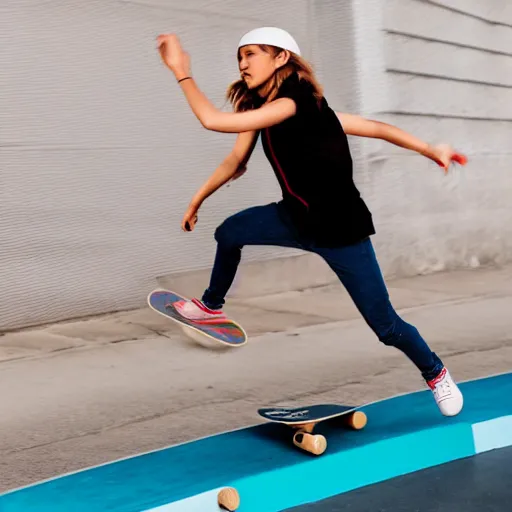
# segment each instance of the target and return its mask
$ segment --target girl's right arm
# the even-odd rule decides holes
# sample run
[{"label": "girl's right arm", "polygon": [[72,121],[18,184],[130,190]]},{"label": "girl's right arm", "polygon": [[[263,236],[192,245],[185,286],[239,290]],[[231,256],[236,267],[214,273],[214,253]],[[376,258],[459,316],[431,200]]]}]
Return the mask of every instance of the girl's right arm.
[{"label": "girl's right arm", "polygon": [[189,232],[193,229],[197,219],[197,212],[204,201],[207,198],[233,178],[241,168],[245,167],[251,155],[256,143],[258,133],[257,130],[239,133],[232,151],[230,153],[200,188],[193,197],[186,212],[182,222],[182,229]]},{"label": "girl's right arm", "polygon": [[291,98],[279,98],[259,108],[242,112],[223,112],[215,107],[198,87],[190,74],[190,64],[188,54],[184,52],[176,35],[168,34],[157,37],[159,51],[162,59],[166,65],[172,71],[179,82],[191,109],[203,126],[207,129],[213,131],[231,133],[240,133],[248,131],[257,131],[280,123],[296,113],[296,104]]}]

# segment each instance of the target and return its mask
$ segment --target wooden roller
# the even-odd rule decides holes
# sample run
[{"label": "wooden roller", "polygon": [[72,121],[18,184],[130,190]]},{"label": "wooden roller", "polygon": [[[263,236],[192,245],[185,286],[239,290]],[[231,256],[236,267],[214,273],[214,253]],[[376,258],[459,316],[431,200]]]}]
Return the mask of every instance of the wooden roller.
[{"label": "wooden roller", "polygon": [[218,494],[218,504],[221,508],[230,512],[234,512],[239,508],[240,504],[240,498],[236,488],[229,487],[221,490]]},{"label": "wooden roller", "polygon": [[305,432],[298,432],[293,436],[293,441],[296,446],[314,455],[320,455],[325,452],[327,446],[327,442],[326,438],[322,435],[313,435],[309,433]]},{"label": "wooden roller", "polygon": [[345,419],[345,423],[352,428],[356,430],[359,430],[365,427],[367,423],[367,418],[366,414],[361,411],[356,411],[352,414],[348,415]]}]

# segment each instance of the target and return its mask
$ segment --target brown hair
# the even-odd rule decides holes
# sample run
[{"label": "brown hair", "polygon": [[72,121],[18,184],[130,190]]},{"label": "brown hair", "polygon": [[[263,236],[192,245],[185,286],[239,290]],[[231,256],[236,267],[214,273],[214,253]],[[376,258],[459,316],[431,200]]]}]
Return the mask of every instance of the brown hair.
[{"label": "brown hair", "polygon": [[[312,86],[314,97],[320,102],[323,96],[323,89],[315,78],[312,66],[303,58],[293,52],[289,51],[290,55],[288,62],[276,71],[270,80],[270,91],[266,99],[266,103],[272,101],[278,93],[279,88],[285,79],[289,77],[293,72],[296,72],[300,80],[304,80]],[[227,91],[226,98],[233,106],[235,112],[239,112],[254,109],[257,97],[256,91],[248,89],[246,82],[242,78],[231,84]],[[274,46],[266,45],[257,45],[264,51],[275,57],[283,50]]]}]

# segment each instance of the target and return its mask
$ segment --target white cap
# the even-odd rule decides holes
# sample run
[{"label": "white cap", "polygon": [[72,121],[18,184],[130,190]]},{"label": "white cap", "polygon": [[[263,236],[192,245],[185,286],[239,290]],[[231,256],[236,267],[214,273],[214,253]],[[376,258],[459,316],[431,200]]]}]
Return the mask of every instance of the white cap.
[{"label": "white cap", "polygon": [[262,27],[253,30],[245,34],[241,39],[237,48],[251,44],[263,44],[275,46],[295,53],[300,56],[301,54],[299,46],[291,35],[284,30],[276,27]]}]

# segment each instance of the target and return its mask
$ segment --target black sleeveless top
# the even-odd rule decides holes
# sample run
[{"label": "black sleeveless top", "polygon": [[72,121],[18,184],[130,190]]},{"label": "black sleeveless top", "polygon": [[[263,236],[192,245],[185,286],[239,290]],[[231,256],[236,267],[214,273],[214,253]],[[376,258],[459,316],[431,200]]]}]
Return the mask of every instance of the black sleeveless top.
[{"label": "black sleeveless top", "polygon": [[313,87],[300,79],[296,73],[292,73],[281,85],[276,99],[286,97],[296,101],[297,113],[283,122],[261,131],[262,142],[265,153],[275,173],[282,190],[282,204],[288,212],[299,234],[313,241],[319,246],[332,247],[354,243],[375,234],[372,216],[353,181],[353,165],[347,138],[339,120],[324,98],[319,102],[313,95]]}]

